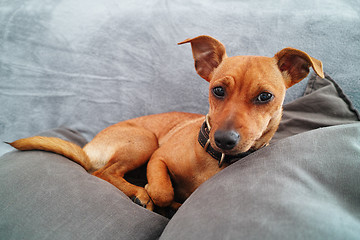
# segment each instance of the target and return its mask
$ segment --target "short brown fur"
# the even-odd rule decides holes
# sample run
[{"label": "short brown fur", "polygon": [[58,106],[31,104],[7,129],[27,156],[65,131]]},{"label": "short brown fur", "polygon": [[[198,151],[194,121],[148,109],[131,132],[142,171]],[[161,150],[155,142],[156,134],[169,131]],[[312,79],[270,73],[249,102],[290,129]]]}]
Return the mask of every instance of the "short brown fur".
[{"label": "short brown fur", "polygon": [[[83,148],[69,142],[57,138],[41,137],[24,138],[10,144],[20,150],[29,150],[38,149],[62,154],[80,164],[91,173],[111,183],[126,194],[148,209],[153,210],[154,204],[161,207],[171,206],[176,207],[181,206],[176,202],[181,202],[188,198],[192,192],[204,182],[230,164],[226,163],[219,167],[218,162],[207,153],[198,142],[198,132],[205,119],[203,115],[187,113],[174,112],[147,116],[120,122],[103,130],[90,142]],[[195,64],[195,68],[199,75],[209,82],[209,100],[210,108],[208,114],[211,126],[210,137],[210,144],[215,150],[230,155],[234,155],[251,150],[256,150],[267,145],[277,129],[282,115],[282,106],[286,89],[297,83],[307,76],[310,66],[320,77],[324,77],[321,62],[311,57],[304,52],[291,48],[286,48],[276,53],[274,57],[241,56],[227,57],[224,45],[210,36],[201,36],[186,40],[178,44],[191,43]],[[124,175],[128,172],[138,168],[147,163],[147,185],[143,188],[131,184],[124,179]],[[230,147],[221,147],[227,143],[218,137],[220,132],[225,134],[225,140],[235,135],[236,144]],[[215,88],[224,90],[224,96],[219,96],[213,93]],[[271,94],[271,100],[262,101],[263,95]]]}]

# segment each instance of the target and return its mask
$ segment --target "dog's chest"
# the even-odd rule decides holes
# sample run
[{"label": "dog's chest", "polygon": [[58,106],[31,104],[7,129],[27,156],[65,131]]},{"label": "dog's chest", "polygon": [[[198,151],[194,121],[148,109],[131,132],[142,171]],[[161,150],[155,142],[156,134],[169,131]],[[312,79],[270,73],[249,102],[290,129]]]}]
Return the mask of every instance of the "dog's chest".
[{"label": "dog's chest", "polygon": [[[180,157],[173,159],[169,159],[167,164],[174,188],[176,197],[185,200],[192,193],[203,183],[224,168],[218,168],[218,162],[205,152],[199,155],[194,150],[193,146],[192,150],[185,153]],[[198,144],[196,141],[194,144]]]},{"label": "dog's chest", "polygon": [[176,197],[184,200],[204,182],[221,170],[218,166],[218,161],[211,157],[201,146],[198,141],[198,135],[203,119],[195,119],[179,126],[171,131],[161,139],[159,149],[154,154],[165,162],[168,168],[169,172],[174,188]]}]

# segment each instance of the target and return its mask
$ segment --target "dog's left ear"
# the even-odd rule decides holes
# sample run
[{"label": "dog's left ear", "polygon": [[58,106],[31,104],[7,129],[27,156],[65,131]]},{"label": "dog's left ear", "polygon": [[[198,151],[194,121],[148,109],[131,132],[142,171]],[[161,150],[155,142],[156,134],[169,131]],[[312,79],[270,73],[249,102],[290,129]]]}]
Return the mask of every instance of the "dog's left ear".
[{"label": "dog's left ear", "polygon": [[277,60],[277,64],[284,77],[286,86],[288,88],[295,84],[299,82],[307,76],[309,72],[309,68],[312,67],[317,75],[324,79],[324,74],[322,64],[322,62],[310,56],[306,53],[302,51],[292,48],[285,48],[275,54],[274,58]]},{"label": "dog's left ear", "polygon": [[191,43],[193,55],[195,63],[195,68],[198,74],[207,81],[210,81],[213,72],[219,65],[223,59],[227,57],[224,45],[217,40],[209,36],[204,35],[194,38],[186,40],[177,44],[180,45],[186,43]]}]

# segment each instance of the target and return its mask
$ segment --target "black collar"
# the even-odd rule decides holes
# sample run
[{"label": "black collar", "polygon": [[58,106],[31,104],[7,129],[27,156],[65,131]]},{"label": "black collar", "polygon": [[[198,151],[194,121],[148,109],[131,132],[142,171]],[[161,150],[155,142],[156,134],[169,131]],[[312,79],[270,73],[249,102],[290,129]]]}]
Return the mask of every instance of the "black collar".
[{"label": "black collar", "polygon": [[205,150],[207,152],[215,159],[219,162],[218,164],[220,168],[224,162],[231,164],[232,163],[254,152],[254,150],[250,150],[246,152],[235,155],[225,155],[225,154],[215,150],[211,145],[210,143],[209,134],[210,131],[208,125],[208,115],[205,122],[202,124],[198,137],[198,141],[200,144]]}]

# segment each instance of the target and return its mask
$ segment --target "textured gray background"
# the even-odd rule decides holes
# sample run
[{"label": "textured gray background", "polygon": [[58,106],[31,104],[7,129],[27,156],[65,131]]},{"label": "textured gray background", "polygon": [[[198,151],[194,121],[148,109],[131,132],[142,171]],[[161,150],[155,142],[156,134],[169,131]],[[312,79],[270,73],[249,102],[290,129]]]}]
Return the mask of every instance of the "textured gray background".
[{"label": "textured gray background", "polygon": [[[360,64],[360,1],[339,0],[316,1],[312,0],[290,1],[211,1],[183,0],[179,1],[101,0],[0,0],[0,140],[10,141],[56,127],[65,126],[78,130],[89,140],[102,129],[118,121],[143,115],[171,111],[207,112],[207,83],[195,74],[190,45],[177,46],[176,43],[188,38],[204,34],[210,35],[223,42],[229,55],[257,55],[272,56],[280,49],[290,46],[306,51],[312,56],[323,61],[325,70],[344,90],[356,107],[360,109],[360,85],[358,68]],[[286,101],[290,101],[302,95],[305,85],[305,81],[289,90]],[[0,144],[0,155],[11,149],[4,144]]]}]

